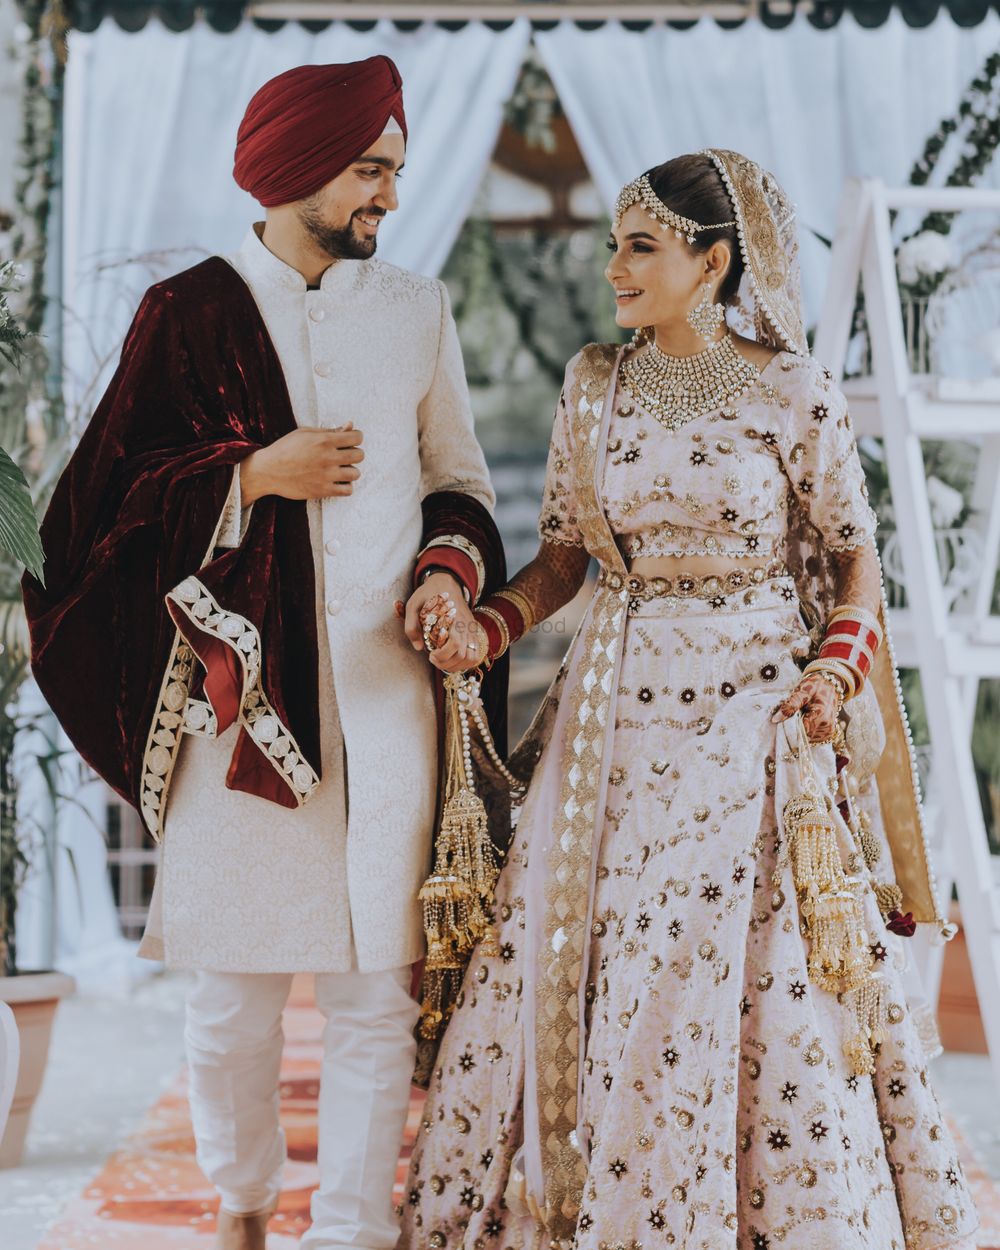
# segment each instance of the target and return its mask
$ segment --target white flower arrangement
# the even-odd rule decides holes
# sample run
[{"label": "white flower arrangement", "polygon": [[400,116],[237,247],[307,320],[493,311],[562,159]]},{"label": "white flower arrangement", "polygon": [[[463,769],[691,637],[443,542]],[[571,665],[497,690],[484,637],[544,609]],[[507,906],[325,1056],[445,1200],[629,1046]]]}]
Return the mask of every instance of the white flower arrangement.
[{"label": "white flower arrangement", "polygon": [[954,265],[954,249],[948,237],[934,230],[925,230],[904,241],[896,251],[896,261],[900,284],[913,288],[930,279],[931,284]]},{"label": "white flower arrangement", "polygon": [[927,477],[927,494],[933,523],[936,529],[947,529],[953,526],[963,511],[965,504],[963,494],[934,475]]}]

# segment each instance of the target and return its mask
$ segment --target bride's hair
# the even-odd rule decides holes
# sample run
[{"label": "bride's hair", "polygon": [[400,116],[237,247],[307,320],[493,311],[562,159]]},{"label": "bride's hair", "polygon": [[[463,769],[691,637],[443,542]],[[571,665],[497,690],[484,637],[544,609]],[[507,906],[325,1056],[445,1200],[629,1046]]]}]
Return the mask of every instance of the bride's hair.
[{"label": "bride's hair", "polygon": [[[655,194],[671,210],[700,224],[733,221],[734,208],[717,169],[709,157],[701,154],[689,154],[677,157],[649,170],[647,176]],[[695,235],[695,242],[687,245],[696,253],[704,253],[718,240],[728,243],[731,255],[730,265],[718,291],[719,301],[726,305],[736,296],[743,273],[743,264],[736,228],[732,225],[699,232]]]}]

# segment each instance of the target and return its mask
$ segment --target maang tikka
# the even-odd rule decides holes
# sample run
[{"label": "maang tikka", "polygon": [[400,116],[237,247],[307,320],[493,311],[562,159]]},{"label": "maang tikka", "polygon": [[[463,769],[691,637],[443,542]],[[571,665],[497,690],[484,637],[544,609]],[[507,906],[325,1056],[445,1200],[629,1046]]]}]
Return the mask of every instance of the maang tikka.
[{"label": "maang tikka", "polygon": [[725,319],[725,309],[723,304],[713,302],[711,283],[705,282],[701,287],[702,295],[701,300],[693,309],[688,312],[686,319],[695,331],[707,342],[712,343],[715,336]]}]

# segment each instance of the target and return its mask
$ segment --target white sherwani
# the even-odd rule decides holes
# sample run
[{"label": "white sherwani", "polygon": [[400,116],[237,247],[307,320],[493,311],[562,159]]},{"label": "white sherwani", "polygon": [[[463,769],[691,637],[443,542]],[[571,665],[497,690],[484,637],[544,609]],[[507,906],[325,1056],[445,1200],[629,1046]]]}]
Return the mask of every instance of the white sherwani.
[{"label": "white sherwani", "polygon": [[[308,290],[301,275],[269,252],[253,229],[231,262],[249,283],[283,368],[297,425],[332,428],[350,421],[364,433],[365,458],[352,495],[308,503],[317,592],[322,782],[304,805],[294,811],[223,785],[239,726],[215,739],[185,736],[169,787],[161,865],[142,953],[175,965],[229,972],[368,972],[400,967],[421,957],[423,944],[417,893],[429,866],[436,783],[436,732],[430,671],[424,654],[413,651],[394,612],[394,601],[407,599],[421,535],[421,498],[439,489],[464,491],[492,508],[494,499],[481,449],[476,441],[458,340],[443,284],[375,260],[335,262],[324,274],[319,290]],[[222,543],[240,541],[238,474],[223,525]]]}]

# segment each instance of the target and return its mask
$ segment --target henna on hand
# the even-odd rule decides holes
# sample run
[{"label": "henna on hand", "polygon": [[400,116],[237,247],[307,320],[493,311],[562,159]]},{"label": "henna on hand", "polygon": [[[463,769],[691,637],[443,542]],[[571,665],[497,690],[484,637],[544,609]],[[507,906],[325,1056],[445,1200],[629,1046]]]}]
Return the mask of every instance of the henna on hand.
[{"label": "henna on hand", "polygon": [[591,558],[586,548],[542,540],[534,559],[516,573],[509,583],[510,587],[523,595],[530,605],[536,623],[545,620],[572,600],[583,586]]},{"label": "henna on hand", "polygon": [[810,742],[819,743],[830,741],[834,735],[841,701],[833,685],[817,673],[808,673],[799,681],[771,718],[772,723],[779,723],[791,718],[797,712],[801,711],[806,734]]},{"label": "henna on hand", "polygon": [[836,607],[849,605],[866,609],[877,616],[881,605],[881,580],[879,562],[873,544],[869,544],[849,550],[830,550],[829,554],[836,580]]}]

